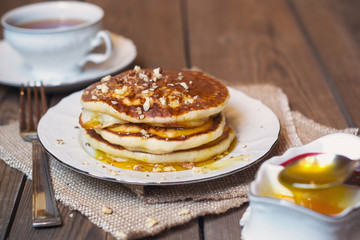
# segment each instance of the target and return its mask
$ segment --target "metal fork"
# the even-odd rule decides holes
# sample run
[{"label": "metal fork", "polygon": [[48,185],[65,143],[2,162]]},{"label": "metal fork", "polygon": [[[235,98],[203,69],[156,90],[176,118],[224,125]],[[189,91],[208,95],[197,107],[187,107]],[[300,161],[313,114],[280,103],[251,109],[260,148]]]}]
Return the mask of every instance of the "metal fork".
[{"label": "metal fork", "polygon": [[[33,227],[46,227],[61,225],[61,220],[60,216],[53,193],[49,171],[48,160],[48,156],[40,142],[37,133],[37,126],[41,117],[47,110],[47,105],[43,85],[35,82],[32,87],[29,84],[25,87],[21,84],[20,94],[20,136],[26,141],[32,142],[32,150],[33,166],[32,177],[33,181],[32,210],[32,223]],[[40,114],[40,106],[38,94],[39,90],[39,84],[40,85],[41,107],[42,111]],[[34,122],[33,104],[35,109],[35,115],[36,119]],[[27,108],[25,105],[25,94],[27,99]],[[33,97],[32,99],[31,93],[33,93]]]}]

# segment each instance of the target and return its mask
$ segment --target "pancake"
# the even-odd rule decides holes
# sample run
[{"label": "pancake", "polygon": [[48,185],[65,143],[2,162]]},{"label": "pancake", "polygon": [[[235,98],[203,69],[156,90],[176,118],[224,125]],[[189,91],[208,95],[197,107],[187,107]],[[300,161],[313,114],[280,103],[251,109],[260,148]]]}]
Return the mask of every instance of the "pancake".
[{"label": "pancake", "polygon": [[227,150],[230,146],[232,142],[235,138],[235,133],[227,126],[225,126],[223,133],[220,137],[208,143],[194,148],[183,150],[175,151],[171,153],[165,154],[155,154],[147,153],[139,151],[130,151],[119,145],[112,144],[107,141],[100,136],[96,131],[91,129],[85,130],[85,137],[91,146],[93,148],[102,151],[115,157],[123,158],[124,161],[131,159],[137,160],[149,163],[170,163],[193,162],[197,162],[206,160],[219,154]]},{"label": "pancake", "polygon": [[120,124],[125,124],[126,122],[120,119],[114,117],[110,115],[101,113],[99,112],[94,112],[83,109],[81,114],[80,117],[79,122],[82,127],[86,129],[93,129],[104,128]]},{"label": "pancake", "polygon": [[225,117],[223,113],[210,117],[206,123],[201,126],[193,128],[173,128],[155,127],[144,124],[140,124],[128,123],[109,128],[94,130],[103,138],[112,144],[119,145],[129,150],[136,151],[141,151],[149,153],[160,154],[168,153],[179,150],[193,148],[210,142],[222,135],[225,124]]},{"label": "pancake", "polygon": [[[193,127],[201,125],[211,116],[217,114],[222,111],[229,98],[229,94],[228,90],[224,84],[202,72],[196,71],[163,70],[159,69],[141,69],[135,66],[135,69],[127,71],[112,77],[108,76],[103,78],[100,82],[95,83],[86,88],[81,98],[81,102],[84,109],[90,112],[109,115],[124,122],[143,123],[154,126],[175,127]],[[96,126],[101,128],[101,122]]]},{"label": "pancake", "polygon": [[[94,112],[84,109],[83,109],[81,114],[80,117],[80,123],[83,128],[88,129],[100,129],[113,126],[120,124],[124,124],[127,123],[126,121],[116,118],[108,114],[98,112]],[[189,128],[198,127],[202,125],[207,121],[208,121],[208,117],[203,119],[199,119],[191,121],[178,123],[161,123],[163,124],[152,123],[151,126],[164,127],[176,127]]]}]

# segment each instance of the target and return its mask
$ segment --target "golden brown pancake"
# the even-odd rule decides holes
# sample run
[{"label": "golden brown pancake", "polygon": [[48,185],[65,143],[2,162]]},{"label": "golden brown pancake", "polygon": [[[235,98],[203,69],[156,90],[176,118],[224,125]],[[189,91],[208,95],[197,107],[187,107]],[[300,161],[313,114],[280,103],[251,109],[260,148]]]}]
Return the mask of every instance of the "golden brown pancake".
[{"label": "golden brown pancake", "polygon": [[[83,108],[90,112],[106,114],[125,122],[140,123],[144,123],[155,126],[176,127],[193,127],[202,125],[207,118],[222,111],[229,98],[229,93],[225,85],[202,72],[196,71],[187,71],[135,68],[134,70],[130,70],[113,77],[108,76],[86,88],[82,96],[81,101]],[[197,123],[190,126],[189,123]]]},{"label": "golden brown pancake", "polygon": [[143,124],[139,124],[129,123],[103,129],[95,129],[96,132],[109,142],[113,144],[120,145],[129,150],[136,151],[140,151],[157,154],[168,153],[179,150],[193,148],[210,142],[222,135],[225,124],[225,117],[223,113],[210,117],[209,119],[204,125],[193,128],[174,128],[156,127]]},{"label": "golden brown pancake", "polygon": [[138,151],[131,151],[126,149],[119,145],[112,144],[107,141],[100,136],[96,131],[91,129],[85,130],[85,137],[92,147],[102,151],[115,157],[124,158],[121,160],[132,159],[137,160],[149,163],[168,163],[191,162],[197,162],[205,160],[217,155],[227,150],[230,146],[235,137],[235,133],[227,126],[225,126],[223,133],[220,137],[208,143],[194,148],[183,150],[175,151],[171,153],[165,154],[154,154]]}]

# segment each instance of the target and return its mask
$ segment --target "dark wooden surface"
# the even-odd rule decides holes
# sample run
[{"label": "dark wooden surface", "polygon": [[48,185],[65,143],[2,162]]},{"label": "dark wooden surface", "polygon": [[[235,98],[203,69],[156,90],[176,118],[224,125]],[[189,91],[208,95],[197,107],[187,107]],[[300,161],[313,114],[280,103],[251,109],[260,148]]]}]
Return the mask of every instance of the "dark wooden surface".
[{"label": "dark wooden surface", "polygon": [[[352,0],[251,0],[150,0],[88,0],[104,8],[106,15],[104,22],[107,29],[115,33],[131,38],[137,46],[138,54],[135,63],[143,67],[157,67],[177,69],[188,67],[198,67],[222,79],[229,85],[260,83],[269,83],[281,87],[288,96],[291,108],[320,123],[337,128],[356,127],[360,125],[360,50],[360,1]],[[59,204],[63,223],[61,227],[46,229],[32,229],[31,224],[31,182],[25,178],[23,174],[9,167],[0,160],[0,239],[112,239],[114,238],[95,226],[81,214]],[[148,239],[240,239],[240,231],[239,220],[247,206],[246,204],[223,214],[201,217],[186,224],[165,231]],[[0,124],[6,124],[18,118],[18,89],[0,85]],[[13,8],[35,1],[30,0],[0,1],[0,15]],[[49,94],[53,105],[68,93]]]}]

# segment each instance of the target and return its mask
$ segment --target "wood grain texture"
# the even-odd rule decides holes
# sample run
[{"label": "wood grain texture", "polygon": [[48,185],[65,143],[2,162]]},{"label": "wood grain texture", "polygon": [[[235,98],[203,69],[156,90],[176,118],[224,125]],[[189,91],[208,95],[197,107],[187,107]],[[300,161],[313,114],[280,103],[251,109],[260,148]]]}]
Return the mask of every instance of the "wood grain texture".
[{"label": "wood grain texture", "polygon": [[[302,29],[287,2],[282,0],[268,1],[210,1],[196,0],[187,2],[187,9],[189,17],[189,34],[190,56],[192,64],[219,77],[230,85],[261,83],[270,83],[281,87],[288,96],[291,108],[299,111],[318,122],[331,126],[341,128],[349,126],[346,119],[342,114],[342,110],[333,94],[333,90],[328,81],[319,62]],[[226,214],[219,217],[205,217],[204,228],[205,239],[240,239],[240,228],[238,222],[242,215],[244,208],[231,210],[231,214]]]},{"label": "wood grain texture", "polygon": [[104,27],[110,31],[132,39],[137,47],[138,55],[135,63],[143,67],[152,68],[159,67],[171,69],[183,68],[186,66],[182,27],[180,5],[180,1],[176,0],[154,0],[150,1],[134,0],[117,0],[115,6],[115,0],[88,0],[100,6],[104,9],[106,16],[104,23]]},{"label": "wood grain texture", "polygon": [[[249,204],[245,203],[239,208],[233,209],[223,214],[219,215],[210,215],[204,217],[204,239],[208,240],[217,239],[241,239],[241,228],[239,224],[240,218],[247,208]],[[224,228],[221,230],[220,232],[220,228]]]},{"label": "wood grain texture", "polygon": [[[360,5],[360,1],[329,1],[321,0],[317,1],[307,0],[303,1],[293,0],[295,11],[298,13],[310,40],[313,45],[326,72],[329,84],[332,88],[333,94],[341,100],[344,105],[342,111],[347,116],[349,124],[353,126],[360,126],[360,112],[356,107],[360,101],[360,27],[360,15],[358,12]],[[311,7],[312,11],[307,10]]]},{"label": "wood grain texture", "polygon": [[193,220],[183,225],[175,227],[168,229],[153,237],[144,238],[144,239],[151,240],[171,240],[175,239],[188,240],[199,240],[199,234],[198,221],[197,219],[193,219]]},{"label": "wood grain texture", "polygon": [[22,193],[21,191],[22,186],[21,186],[24,176],[21,172],[15,170],[6,165],[3,161],[0,161],[0,221],[0,239],[5,239],[8,229],[11,227],[13,215],[15,213],[17,205],[16,202]]},{"label": "wood grain texture", "polygon": [[231,85],[259,83],[268,83],[276,85],[282,88],[289,98],[292,109],[297,110],[318,122],[340,128],[348,126],[330,90],[322,71],[297,22],[285,0],[268,1],[264,0],[246,1],[218,0],[214,1],[196,0],[188,2],[190,54],[192,64],[222,79],[227,83]]},{"label": "wood grain texture", "polygon": [[[71,239],[105,239],[106,233],[99,228],[90,223],[90,221],[81,214],[77,213],[76,211],[72,211],[58,203],[58,207],[62,218],[62,226],[50,228],[33,228],[31,224],[32,186],[32,181],[26,181],[24,191],[15,217],[13,226],[9,235],[9,239],[52,239],[56,240]],[[71,218],[70,214],[73,214]]]}]

